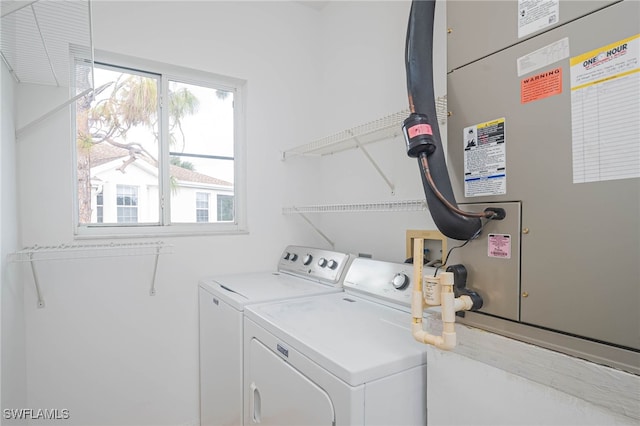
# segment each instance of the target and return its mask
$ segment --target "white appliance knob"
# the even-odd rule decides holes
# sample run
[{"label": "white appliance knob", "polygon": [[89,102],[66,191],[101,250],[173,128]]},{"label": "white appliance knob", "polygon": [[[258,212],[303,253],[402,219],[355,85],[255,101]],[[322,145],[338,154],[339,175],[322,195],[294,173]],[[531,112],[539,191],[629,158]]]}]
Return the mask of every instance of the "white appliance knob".
[{"label": "white appliance knob", "polygon": [[336,269],[338,265],[338,262],[332,259],[328,261],[328,267],[333,270],[334,269]]},{"label": "white appliance knob", "polygon": [[409,282],[409,280],[406,274],[402,273],[397,273],[392,280],[392,284],[396,289],[401,290],[402,290],[408,286]]},{"label": "white appliance knob", "polygon": [[290,262],[291,260],[292,262],[297,260],[298,256],[297,254],[293,253],[292,253],[289,258]]},{"label": "white appliance knob", "polygon": [[291,254],[289,252],[285,252],[284,256],[283,257],[284,260],[289,260]]},{"label": "white appliance knob", "polygon": [[308,254],[306,254],[303,260],[303,264],[305,265],[309,265],[311,262],[313,258],[312,255]]},{"label": "white appliance knob", "polygon": [[327,260],[324,258],[320,258],[318,261],[318,266],[322,267],[323,269],[326,265],[327,267]]}]

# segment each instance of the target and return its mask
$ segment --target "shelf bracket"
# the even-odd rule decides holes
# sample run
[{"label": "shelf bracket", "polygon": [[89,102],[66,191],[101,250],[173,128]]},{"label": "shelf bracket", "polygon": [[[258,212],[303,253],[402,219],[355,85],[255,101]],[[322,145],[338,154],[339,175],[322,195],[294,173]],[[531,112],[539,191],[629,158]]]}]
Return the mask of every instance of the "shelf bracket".
[{"label": "shelf bracket", "polygon": [[79,94],[67,100],[58,106],[36,119],[16,130],[15,134],[17,139],[26,131],[44,121],[50,117],[63,109],[80,98],[90,93],[94,89],[90,88],[85,90]]},{"label": "shelf bracket", "polygon": [[44,308],[45,304],[41,291],[38,277],[35,266],[35,261],[33,258],[33,253],[30,253],[29,260],[30,265],[33,277],[38,300],[37,307],[40,308]]},{"label": "shelf bracket", "polygon": [[154,265],[154,267],[152,279],[150,291],[150,296],[155,296],[156,294],[155,286],[157,273],[158,262],[160,254],[160,246],[158,246],[156,250]]},{"label": "shelf bracket", "polygon": [[381,177],[382,177],[388,186],[391,190],[391,194],[395,196],[395,189],[394,185],[387,177],[382,170],[375,161],[358,139],[353,133],[354,132],[349,131],[358,148],[361,150],[364,155],[373,166]]},{"label": "shelf bracket", "polygon": [[334,247],[335,249],[335,243],[330,239],[315,225],[313,223],[305,214],[301,212],[294,206],[293,208],[300,217],[306,221],[323,239],[329,243],[333,250]]}]

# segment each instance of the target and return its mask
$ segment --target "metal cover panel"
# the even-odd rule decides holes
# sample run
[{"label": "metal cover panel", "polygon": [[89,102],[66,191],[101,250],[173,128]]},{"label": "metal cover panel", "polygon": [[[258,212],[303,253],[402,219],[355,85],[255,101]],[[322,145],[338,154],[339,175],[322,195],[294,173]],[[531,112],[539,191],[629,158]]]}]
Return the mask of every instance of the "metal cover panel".
[{"label": "metal cover panel", "polygon": [[[519,202],[497,203],[464,204],[460,207],[466,211],[480,212],[489,207],[505,208],[506,214],[505,219],[500,221],[492,221],[486,224],[481,235],[477,239],[470,242],[462,248],[451,251],[450,257],[447,261],[447,265],[463,264],[467,270],[467,286],[471,289],[476,290],[483,297],[483,305],[481,312],[517,321],[519,319],[520,279],[520,222],[521,206]],[[489,236],[494,235],[509,235],[511,249],[508,257],[489,256],[488,250],[489,244]],[[461,244],[461,241],[449,240],[448,245],[450,249]]]},{"label": "metal cover panel", "polygon": [[[522,237],[521,288],[529,296],[521,300],[521,322],[640,350],[640,312],[637,308],[640,290],[640,179],[634,178],[574,184],[572,172],[572,127],[569,58],[559,61],[540,71],[562,67],[562,93],[525,104],[520,103],[520,78],[516,73],[516,59],[568,36],[572,57],[640,33],[640,2],[625,1],[540,35],[450,73],[448,80],[449,109],[453,112],[449,122],[449,168],[458,202],[490,202],[516,200],[522,201],[522,226],[531,231]],[[468,126],[500,118],[506,119],[506,195],[463,198],[463,129]]]},{"label": "metal cover panel", "polygon": [[542,32],[558,26],[602,8],[616,2],[603,0],[583,1],[560,1],[559,8],[559,20],[552,25],[521,38],[518,37],[519,2],[515,1],[447,1],[447,27],[450,31],[447,38],[448,48],[448,70],[452,70],[508,47]]}]

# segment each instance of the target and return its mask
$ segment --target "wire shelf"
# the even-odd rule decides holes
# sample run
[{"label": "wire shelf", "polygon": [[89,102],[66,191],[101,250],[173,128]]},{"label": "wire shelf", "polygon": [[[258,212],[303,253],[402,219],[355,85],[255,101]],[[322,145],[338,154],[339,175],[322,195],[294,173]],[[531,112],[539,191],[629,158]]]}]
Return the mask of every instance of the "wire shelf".
[{"label": "wire shelf", "polygon": [[310,205],[312,206],[295,206],[283,208],[283,214],[287,215],[313,213],[330,213],[353,212],[396,212],[421,211],[427,209],[426,201],[422,200],[406,200],[402,201],[396,201],[365,203],[343,204]]},{"label": "wire shelf", "polygon": [[77,259],[132,256],[139,256],[165,254],[172,253],[172,245],[167,245],[160,241],[158,242],[131,243],[89,244],[63,244],[56,246],[34,246],[25,248],[9,255],[9,260],[16,262],[24,262]]},{"label": "wire shelf", "polygon": [[[0,49],[0,55],[17,82],[76,88],[75,94],[92,88],[93,49],[91,31],[91,10],[89,0],[23,1],[6,1],[2,2]],[[79,59],[78,75],[83,78],[73,78],[71,62]],[[84,73],[83,67],[89,71]]]},{"label": "wire shelf", "polygon": [[[283,159],[298,156],[319,156],[333,154],[342,151],[355,148],[359,145],[364,145],[383,140],[394,138],[402,134],[402,125],[404,121],[410,114],[410,110],[406,109],[395,113],[314,141],[283,152]],[[446,96],[436,98],[437,119],[442,124],[446,123],[447,113],[447,101]]]}]

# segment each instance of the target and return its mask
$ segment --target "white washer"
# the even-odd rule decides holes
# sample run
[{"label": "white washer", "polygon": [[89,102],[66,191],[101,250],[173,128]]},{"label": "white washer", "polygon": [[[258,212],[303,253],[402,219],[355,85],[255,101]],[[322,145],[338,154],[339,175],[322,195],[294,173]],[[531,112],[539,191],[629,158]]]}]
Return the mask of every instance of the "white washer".
[{"label": "white washer", "polygon": [[308,247],[288,246],[282,254],[276,271],[218,276],[202,279],[199,283],[200,349],[200,410],[202,426],[242,425],[243,401],[242,385],[243,347],[243,312],[246,304],[315,295],[342,292],[342,279],[350,258],[347,254]]},{"label": "white washer", "polygon": [[[355,258],[347,271],[344,281],[345,292],[249,306],[245,311],[245,350],[244,355],[245,381],[245,425],[426,425],[427,417],[427,347],[412,338],[410,308],[412,265]],[[435,270],[425,267],[425,274]]]}]

